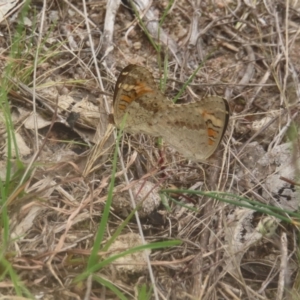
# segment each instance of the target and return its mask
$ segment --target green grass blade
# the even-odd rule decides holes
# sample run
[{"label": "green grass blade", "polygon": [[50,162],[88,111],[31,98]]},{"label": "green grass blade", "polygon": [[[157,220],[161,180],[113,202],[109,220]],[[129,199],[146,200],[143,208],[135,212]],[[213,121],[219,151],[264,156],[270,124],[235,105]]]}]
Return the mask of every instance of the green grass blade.
[{"label": "green grass blade", "polygon": [[118,298],[119,299],[123,300],[127,300],[128,298],[114,285],[110,282],[96,275],[93,275],[93,280],[97,282],[111,290],[111,291],[115,293]]},{"label": "green grass blade", "polygon": [[86,279],[87,277],[103,268],[117,259],[126,255],[145,250],[152,249],[159,249],[163,248],[176,246],[182,243],[179,241],[173,240],[175,241],[167,241],[154,243],[150,243],[145,245],[138,246],[115,255],[110,257],[106,259],[101,262],[97,263],[90,267],[84,272],[78,276],[76,277],[75,282],[82,281]]}]

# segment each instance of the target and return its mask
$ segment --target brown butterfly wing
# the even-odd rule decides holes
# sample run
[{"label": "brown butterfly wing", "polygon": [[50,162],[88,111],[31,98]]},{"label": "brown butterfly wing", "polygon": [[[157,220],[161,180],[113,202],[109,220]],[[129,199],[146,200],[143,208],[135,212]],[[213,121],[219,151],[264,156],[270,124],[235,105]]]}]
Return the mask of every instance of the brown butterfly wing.
[{"label": "brown butterfly wing", "polygon": [[168,101],[159,91],[152,75],[147,69],[136,65],[129,65],[122,70],[117,80],[114,96],[114,120],[117,127],[119,128],[126,112],[127,116],[124,130],[133,133],[145,133],[158,137],[159,133],[155,131],[155,126],[153,126],[153,116],[159,111],[161,111]]},{"label": "brown butterfly wing", "polygon": [[227,127],[229,116],[229,110],[227,101],[219,97],[208,97],[199,102],[177,105],[168,105],[167,109],[159,114],[158,130],[165,141],[186,157],[197,161],[206,159],[213,154],[222,139],[222,138]]}]

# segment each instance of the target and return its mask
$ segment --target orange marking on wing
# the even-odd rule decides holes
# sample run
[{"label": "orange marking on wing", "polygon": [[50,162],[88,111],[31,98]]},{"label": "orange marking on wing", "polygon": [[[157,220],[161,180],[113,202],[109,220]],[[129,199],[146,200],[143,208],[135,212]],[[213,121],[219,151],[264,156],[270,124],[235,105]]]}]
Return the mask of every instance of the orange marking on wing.
[{"label": "orange marking on wing", "polygon": [[118,107],[120,110],[125,110],[126,109],[126,105],[122,104],[119,104]]},{"label": "orange marking on wing", "polygon": [[147,93],[154,93],[153,89],[149,88],[144,82],[137,82],[135,90],[136,90],[137,96],[138,97],[139,97]]},{"label": "orange marking on wing", "polygon": [[208,144],[209,146],[213,146],[215,143],[215,141],[211,139],[208,139]]},{"label": "orange marking on wing", "polygon": [[209,128],[208,127],[207,132],[209,137],[211,137],[216,138],[218,134],[218,132],[213,129]]},{"label": "orange marking on wing", "polygon": [[120,99],[123,101],[128,102],[126,103],[131,103],[134,99],[135,98],[124,95],[121,95]]},{"label": "orange marking on wing", "polygon": [[205,120],[209,119],[214,118],[214,115],[210,113],[205,110],[203,110],[202,115]]}]

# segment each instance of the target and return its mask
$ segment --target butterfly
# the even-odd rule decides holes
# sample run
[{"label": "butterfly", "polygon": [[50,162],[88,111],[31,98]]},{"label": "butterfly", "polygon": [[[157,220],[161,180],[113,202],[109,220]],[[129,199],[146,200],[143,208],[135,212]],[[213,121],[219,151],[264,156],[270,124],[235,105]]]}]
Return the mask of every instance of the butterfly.
[{"label": "butterfly", "polygon": [[113,100],[114,114],[114,123],[119,129],[123,119],[127,113],[124,131],[131,133],[142,133],[157,137],[161,137],[171,146],[181,153],[187,158],[197,161],[202,161],[208,158],[214,153],[222,139],[227,127],[229,118],[229,107],[226,100],[217,96],[205,97],[202,101],[183,104],[175,104],[160,92],[157,86],[153,76],[149,70],[143,67],[136,65],[129,65],[121,71],[116,83]]}]

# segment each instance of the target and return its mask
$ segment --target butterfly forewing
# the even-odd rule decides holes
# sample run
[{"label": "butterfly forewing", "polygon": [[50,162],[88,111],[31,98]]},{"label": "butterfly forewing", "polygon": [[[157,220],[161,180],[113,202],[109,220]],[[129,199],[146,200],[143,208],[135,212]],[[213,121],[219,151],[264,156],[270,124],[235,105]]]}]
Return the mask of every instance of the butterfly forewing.
[{"label": "butterfly forewing", "polygon": [[134,119],[140,119],[137,114],[140,107],[149,111],[157,111],[158,107],[158,101],[155,100],[155,96],[157,92],[157,88],[153,77],[151,73],[146,69],[135,65],[129,65],[121,71],[117,81],[114,95],[114,99],[113,103],[114,107],[114,119],[117,126],[119,125],[123,117],[126,112],[128,113],[127,122],[130,125],[132,121],[137,124],[140,122],[134,122]]}]

